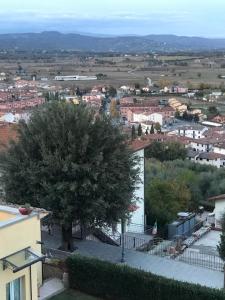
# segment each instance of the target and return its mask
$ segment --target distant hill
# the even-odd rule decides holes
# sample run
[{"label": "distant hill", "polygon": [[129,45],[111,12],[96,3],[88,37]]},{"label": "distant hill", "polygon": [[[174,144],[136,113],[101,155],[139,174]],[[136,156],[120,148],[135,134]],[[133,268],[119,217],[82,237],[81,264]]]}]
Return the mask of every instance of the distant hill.
[{"label": "distant hill", "polygon": [[39,50],[58,50],[62,49],[67,50],[88,51],[99,52],[122,52],[126,53],[135,52],[164,51],[172,52],[179,51],[194,51],[225,50],[225,39],[214,39],[195,37],[190,37],[170,35],[158,35],[136,36],[130,36],[106,37],[77,34],[64,34],[57,32],[46,32],[48,31],[40,33],[12,34],[0,34],[0,49]]}]

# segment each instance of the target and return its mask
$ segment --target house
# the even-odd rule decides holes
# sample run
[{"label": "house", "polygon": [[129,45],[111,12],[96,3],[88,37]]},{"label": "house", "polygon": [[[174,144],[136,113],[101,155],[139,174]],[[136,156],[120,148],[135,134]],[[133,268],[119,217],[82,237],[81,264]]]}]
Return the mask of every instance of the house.
[{"label": "house", "polygon": [[[211,138],[200,138],[198,139],[191,139],[190,142],[189,146],[195,151],[202,152],[207,152],[212,151],[213,147],[213,142]],[[217,142],[218,144],[218,141]]]},{"label": "house", "polygon": [[210,165],[214,166],[218,168],[223,167],[225,166],[225,155],[212,152],[201,152],[196,159],[197,162],[201,164]]},{"label": "house", "polygon": [[218,115],[211,119],[212,122],[220,123],[221,124],[225,124],[225,115]]},{"label": "house", "polygon": [[224,212],[225,214],[225,194],[221,194],[213,197],[208,198],[209,203],[210,202],[214,202],[215,203],[215,207],[213,213],[214,211],[215,217],[215,227],[219,229],[221,229],[221,218],[223,214]]},{"label": "house", "polygon": [[175,130],[170,132],[170,134],[175,134],[180,136],[184,136],[190,138],[196,139],[200,139],[204,137],[204,133],[208,130],[208,128],[204,126],[196,124],[197,125],[183,126],[177,127]]},{"label": "house", "polygon": [[183,104],[178,100],[175,98],[170,98],[168,102],[170,107],[171,107],[175,110],[176,110],[181,113],[185,112],[186,110],[187,112],[187,105]]},{"label": "house", "polygon": [[0,299],[5,300],[14,299],[21,300],[27,299],[38,300],[38,290],[42,284],[42,262],[45,258],[41,253],[41,238],[40,221],[43,216],[41,211],[34,211],[27,215],[21,215],[18,208],[0,205],[0,239],[1,243],[0,252]]},{"label": "house", "polygon": [[214,152],[217,153],[225,155],[225,142],[218,142],[218,143],[214,145]]},{"label": "house", "polygon": [[98,102],[102,103],[101,102],[105,97],[106,96],[102,93],[88,93],[90,94],[86,94],[82,96],[82,100],[85,102],[90,102],[95,101],[93,102]]},{"label": "house", "polygon": [[159,123],[162,127],[163,122],[163,118],[162,114],[156,113],[142,112],[144,113],[140,112],[142,113],[133,113],[133,122],[139,122],[139,123],[147,121],[151,121],[155,123]]}]

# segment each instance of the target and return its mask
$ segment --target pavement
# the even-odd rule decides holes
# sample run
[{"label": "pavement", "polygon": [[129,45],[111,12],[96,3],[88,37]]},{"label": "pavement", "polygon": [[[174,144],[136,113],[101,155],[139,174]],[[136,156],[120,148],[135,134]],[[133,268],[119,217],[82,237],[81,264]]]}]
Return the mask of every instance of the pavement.
[{"label": "pavement", "polygon": [[220,241],[220,237],[221,233],[220,231],[211,230],[194,243],[195,246],[202,246],[200,245],[211,247],[215,249],[216,249]]},{"label": "pavement", "polygon": [[[180,261],[148,254],[130,249],[125,249],[125,256],[126,264],[134,268],[141,269],[148,272],[181,281],[198,284],[209,287],[218,288],[223,288],[223,273],[219,271],[216,271],[201,267],[185,263]],[[74,240],[74,246],[79,248],[74,253],[79,253],[85,256],[94,257],[114,263],[120,263],[121,257],[121,247],[113,246],[99,242],[90,240],[82,241],[78,240]],[[207,248],[209,255],[213,248],[216,252],[215,248],[218,242],[220,233],[215,231],[211,231],[200,239],[192,248]],[[49,235],[46,231],[42,231],[42,237],[46,247],[57,249],[61,244],[61,233],[58,228],[54,228],[53,235]]]},{"label": "pavement", "polygon": [[53,278],[46,280],[41,287],[39,291],[39,295],[38,300],[46,300],[51,298],[54,296],[59,294],[65,290],[64,286],[61,280],[57,278]]},{"label": "pavement", "polygon": [[[140,269],[158,275],[177,280],[190,283],[199,284],[203,286],[220,289],[223,288],[223,273],[219,271],[215,271],[201,267],[196,266],[187,264],[182,262],[170,259],[139,252],[139,251],[125,249],[125,264],[133,268]],[[78,248],[75,253],[78,253],[85,256],[98,258],[98,259],[115,263],[119,264],[121,259],[121,248],[114,246],[93,241],[76,241],[75,244]]]}]

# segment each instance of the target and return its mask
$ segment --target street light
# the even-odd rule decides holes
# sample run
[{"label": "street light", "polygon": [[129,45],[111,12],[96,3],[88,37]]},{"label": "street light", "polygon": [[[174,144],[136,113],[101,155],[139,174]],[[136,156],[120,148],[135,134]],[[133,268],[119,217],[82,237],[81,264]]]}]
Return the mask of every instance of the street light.
[{"label": "street light", "polygon": [[121,251],[122,249],[121,254],[121,263],[124,263],[125,261],[125,235],[124,237],[125,229],[125,221],[123,217],[121,220]]}]

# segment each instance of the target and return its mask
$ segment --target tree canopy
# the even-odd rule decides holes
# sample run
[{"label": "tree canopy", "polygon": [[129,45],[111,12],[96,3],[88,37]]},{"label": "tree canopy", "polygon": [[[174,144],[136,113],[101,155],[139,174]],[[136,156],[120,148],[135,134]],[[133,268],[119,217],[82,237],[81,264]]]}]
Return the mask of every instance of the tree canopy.
[{"label": "tree canopy", "polygon": [[217,245],[217,249],[222,260],[225,261],[225,211],[222,216],[221,222],[222,228],[222,234],[220,236],[220,241],[218,247]]},{"label": "tree canopy", "polygon": [[184,183],[179,183],[174,180],[163,180],[156,178],[151,180],[146,190],[146,213],[149,219],[153,221],[157,220],[159,227],[163,226],[170,222],[176,217],[178,211],[187,210],[188,204],[191,198],[191,194],[187,187]]},{"label": "tree canopy", "polygon": [[20,204],[29,203],[33,206],[42,207],[51,211],[62,226],[64,242],[64,248],[71,248],[72,222],[78,222],[87,226],[97,225],[101,226],[117,222],[128,215],[128,208],[131,203],[136,184],[138,178],[137,159],[128,147],[124,136],[116,126],[112,126],[111,120],[104,116],[96,116],[87,106],[63,102],[52,102],[44,105],[33,113],[28,123],[20,122],[17,142],[13,142],[7,152],[1,156],[2,179],[4,185],[7,201]]},{"label": "tree canopy", "polygon": [[161,161],[173,160],[178,159],[185,159],[186,157],[187,151],[183,145],[181,143],[173,141],[171,142],[162,142],[154,141],[146,150],[145,152],[146,158],[155,158]]},{"label": "tree canopy", "polygon": [[209,197],[225,193],[225,170],[210,166],[197,164],[186,160],[185,161],[179,160],[161,162],[155,159],[149,159],[146,161],[145,176],[146,188],[145,197],[146,211],[148,224],[153,225],[156,219],[158,220],[158,224],[162,226],[176,218],[177,212],[185,209],[188,211],[197,211],[199,206],[202,205],[210,208],[211,203],[207,201]]}]

